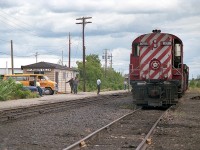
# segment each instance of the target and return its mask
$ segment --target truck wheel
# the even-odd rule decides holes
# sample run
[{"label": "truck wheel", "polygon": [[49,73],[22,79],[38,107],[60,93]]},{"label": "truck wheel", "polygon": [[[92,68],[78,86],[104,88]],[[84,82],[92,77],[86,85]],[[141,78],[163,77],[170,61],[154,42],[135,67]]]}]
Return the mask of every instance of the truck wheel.
[{"label": "truck wheel", "polygon": [[54,91],[50,88],[45,88],[44,92],[46,96],[47,95],[53,95],[54,93]]}]

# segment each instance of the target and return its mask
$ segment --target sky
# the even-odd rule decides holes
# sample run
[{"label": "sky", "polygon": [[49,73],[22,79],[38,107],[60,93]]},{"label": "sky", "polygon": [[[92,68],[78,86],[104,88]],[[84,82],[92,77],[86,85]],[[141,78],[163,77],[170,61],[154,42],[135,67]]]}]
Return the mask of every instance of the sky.
[{"label": "sky", "polygon": [[[153,29],[159,29],[164,33],[168,33],[176,35],[183,41],[184,47],[184,63],[190,67],[190,78],[196,78],[200,73],[200,50],[198,45],[200,42],[200,0],[122,0],[47,0],[0,0],[0,68],[11,67],[11,39],[13,43],[14,67],[17,68],[34,63],[42,61],[56,63],[63,61],[63,64],[68,66],[69,32],[71,36],[71,66],[76,67],[76,61],[82,61],[83,56],[82,43],[82,25],[77,23],[82,22],[76,18],[87,17],[93,18],[85,20],[92,22],[85,25],[85,39],[86,55],[94,54],[98,55],[103,67],[106,61],[102,57],[107,49],[108,55],[112,55],[112,67],[118,72],[124,74],[128,73],[130,58],[132,41],[141,34],[151,33]],[[108,68],[110,65],[110,59],[108,59]]]}]

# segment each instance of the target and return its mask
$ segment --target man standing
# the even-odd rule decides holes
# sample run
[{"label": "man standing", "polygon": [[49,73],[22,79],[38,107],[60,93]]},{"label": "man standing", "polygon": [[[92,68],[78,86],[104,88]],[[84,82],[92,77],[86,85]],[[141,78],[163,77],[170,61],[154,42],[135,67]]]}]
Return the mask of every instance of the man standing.
[{"label": "man standing", "polygon": [[40,84],[39,80],[40,82],[39,78],[36,82],[36,86],[38,90],[40,96],[42,97],[43,95],[43,91],[41,87],[40,88]]},{"label": "man standing", "polygon": [[101,93],[100,92],[100,89],[101,81],[99,78],[97,81],[97,94]]},{"label": "man standing", "polygon": [[78,82],[79,82],[77,77],[75,77],[75,79],[73,83],[73,86],[74,94],[77,94]]},{"label": "man standing", "polygon": [[126,90],[127,85],[127,81],[125,79],[124,81],[124,90]]},{"label": "man standing", "polygon": [[70,80],[65,83],[69,83],[71,90],[71,94],[73,90],[73,87],[74,81],[72,77]]}]

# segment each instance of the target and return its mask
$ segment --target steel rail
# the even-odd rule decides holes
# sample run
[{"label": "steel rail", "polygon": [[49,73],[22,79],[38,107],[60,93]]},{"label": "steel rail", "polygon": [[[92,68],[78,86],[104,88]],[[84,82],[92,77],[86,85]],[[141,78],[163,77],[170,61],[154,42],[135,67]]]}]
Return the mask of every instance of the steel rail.
[{"label": "steel rail", "polygon": [[22,117],[26,117],[35,115],[39,114],[43,114],[49,112],[59,110],[70,107],[77,105],[82,105],[87,104],[93,101],[89,100],[86,101],[82,100],[82,102],[80,101],[70,101],[66,103],[52,103],[40,105],[32,106],[21,108],[8,110],[3,112],[1,112],[0,118],[0,122],[8,121],[11,120],[15,120]]},{"label": "steel rail", "polygon": [[171,107],[167,109],[158,119],[154,124],[148,133],[142,141],[138,146],[136,149],[137,150],[145,150],[147,148],[148,144],[147,139],[149,139],[149,138],[152,134],[157,125],[163,117],[170,109]]},{"label": "steel rail", "polygon": [[[58,110],[66,108],[71,108],[72,106],[79,105],[83,105],[88,104],[92,102],[94,103],[97,102],[102,101],[102,99],[104,99],[110,96],[115,96],[113,95],[104,95],[95,99],[93,98],[95,97],[87,97],[73,100],[54,102],[47,103],[32,105],[23,107],[13,108],[8,109],[0,110],[0,123],[3,122],[11,120],[15,120],[22,117],[26,117],[35,115],[42,114],[49,112]],[[122,95],[124,94],[120,95],[118,96],[124,96]]]},{"label": "steel rail", "polygon": [[135,110],[127,114],[126,114],[110,123],[103,127],[95,131],[87,136],[71,145],[66,148],[62,149],[65,150],[69,150],[75,148],[80,148],[81,147],[81,143],[83,142],[86,143],[84,142],[88,140],[103,130],[109,127],[115,123],[121,120],[125,117],[132,114],[137,111],[142,109],[140,108],[139,108]]}]

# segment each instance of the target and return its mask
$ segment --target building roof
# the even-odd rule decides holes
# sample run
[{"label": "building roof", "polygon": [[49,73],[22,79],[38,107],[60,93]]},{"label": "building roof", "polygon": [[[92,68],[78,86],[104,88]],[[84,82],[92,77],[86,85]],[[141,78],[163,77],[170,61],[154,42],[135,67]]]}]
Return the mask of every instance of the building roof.
[{"label": "building roof", "polygon": [[42,69],[40,68],[45,69],[56,69],[67,70],[71,70],[76,71],[76,69],[67,67],[68,66],[64,66],[57,64],[46,62],[37,62],[39,63],[29,64],[31,65],[21,66],[22,71],[24,69]]}]

